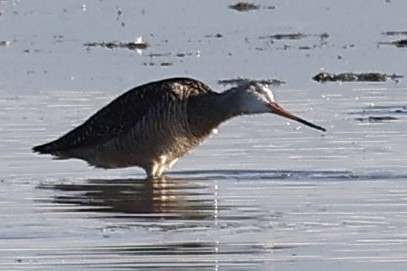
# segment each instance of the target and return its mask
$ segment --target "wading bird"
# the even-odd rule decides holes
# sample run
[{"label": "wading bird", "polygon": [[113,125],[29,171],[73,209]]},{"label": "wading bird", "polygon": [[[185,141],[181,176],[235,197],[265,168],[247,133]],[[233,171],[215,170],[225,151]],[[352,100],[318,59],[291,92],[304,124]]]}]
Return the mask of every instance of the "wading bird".
[{"label": "wading bird", "polygon": [[275,101],[272,91],[265,85],[255,81],[247,81],[221,93],[215,92],[202,82],[188,78],[172,78],[149,83],[131,89],[117,98],[97,112],[81,125],[54,141],[32,148],[35,152],[54,155],[58,159],[78,158],[86,161],[93,166],[103,168],[115,168],[137,166],[145,170],[149,178],[155,178],[161,176],[164,171],[169,168],[182,156],[199,145],[223,122],[236,116],[263,113],[272,113],[293,120],[322,131],[325,129],[296,116],[279,106]]}]

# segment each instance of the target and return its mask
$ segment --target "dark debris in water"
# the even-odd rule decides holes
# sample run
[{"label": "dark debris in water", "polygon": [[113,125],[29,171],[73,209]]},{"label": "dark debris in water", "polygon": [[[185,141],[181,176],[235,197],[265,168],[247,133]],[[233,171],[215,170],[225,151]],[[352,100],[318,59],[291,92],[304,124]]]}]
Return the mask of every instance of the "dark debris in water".
[{"label": "dark debris in water", "polygon": [[256,4],[245,2],[239,2],[237,3],[228,7],[231,9],[233,9],[240,12],[246,11],[255,10],[259,9],[260,6]]},{"label": "dark debris in water", "polygon": [[164,61],[160,63],[160,66],[172,66],[173,64],[173,63],[168,61]]},{"label": "dark debris in water", "polygon": [[374,123],[388,121],[398,120],[399,118],[394,117],[390,116],[371,116],[367,117],[359,117],[354,119],[361,122],[367,122]]},{"label": "dark debris in water", "polygon": [[217,34],[208,34],[204,36],[207,38],[221,38],[224,36],[220,33],[215,33]]},{"label": "dark debris in water", "polygon": [[[407,39],[402,39],[393,41],[378,42],[378,45],[390,45],[395,46],[399,48],[406,48],[407,46]],[[407,36],[407,31],[385,31],[387,32],[382,32],[383,35],[390,36]]]},{"label": "dark debris in water", "polygon": [[407,39],[403,39],[399,40],[390,42],[379,42],[378,45],[391,45],[395,46],[399,48],[406,48],[407,46]]},{"label": "dark debris in water", "polygon": [[407,47],[407,39],[403,39],[403,40],[394,41],[391,43],[397,47],[401,48],[402,47]]},{"label": "dark debris in water", "polygon": [[[247,2],[236,2],[238,3],[229,6],[229,8],[235,10],[239,12],[245,12],[249,11],[256,10],[260,9],[261,6],[260,5]],[[262,8],[270,10],[275,9],[275,6],[271,5],[267,6],[262,7]]]},{"label": "dark debris in water", "polygon": [[125,48],[131,50],[141,50],[146,49],[149,47],[148,43],[141,41],[121,42],[117,41],[113,41],[111,42],[89,42],[84,44],[84,46],[91,47],[102,47],[111,49],[120,48]]},{"label": "dark debris in water", "polygon": [[6,41],[2,40],[4,41],[0,41],[0,47],[6,47],[10,45],[12,43],[10,41]]},{"label": "dark debris in water", "polygon": [[146,56],[149,57],[149,61],[144,62],[143,65],[146,66],[161,66],[166,67],[175,65],[175,63],[180,62],[183,58],[190,57],[194,57],[192,56],[198,57],[200,56],[200,52],[199,50],[194,52],[189,51],[171,52],[152,52],[147,54]]},{"label": "dark debris in water", "polygon": [[284,39],[291,40],[298,40],[303,38],[307,36],[306,35],[302,33],[288,33],[284,34],[277,34],[266,36],[260,36],[259,39],[265,39],[267,38],[275,40],[280,40]]},{"label": "dark debris in water", "polygon": [[383,32],[382,34],[388,36],[392,36],[403,35],[407,35],[407,31],[385,31],[387,32]]},{"label": "dark debris in water", "polygon": [[326,33],[318,34],[306,34],[299,32],[295,33],[283,33],[270,35],[264,36],[260,36],[259,39],[263,39],[280,40],[298,40],[302,39],[306,37],[318,37],[322,39],[325,39],[329,38],[329,34],[325,32]]},{"label": "dark debris in water", "polygon": [[158,65],[164,67],[172,66],[174,65],[173,62],[168,61],[164,61],[157,63],[151,61],[149,62],[144,62],[143,65],[146,66],[154,66]]},{"label": "dark debris in water", "polygon": [[280,85],[285,84],[285,82],[281,80],[275,79],[257,79],[243,78],[237,77],[239,78],[229,79],[224,79],[218,80],[218,84],[225,86],[228,85],[238,85],[245,82],[253,81],[266,85]]},{"label": "dark debris in water", "polygon": [[[280,33],[269,35],[263,35],[258,37],[259,40],[264,40],[268,43],[266,47],[257,47],[256,50],[262,51],[270,48],[270,44],[280,44],[280,46],[283,41],[283,45],[278,49],[289,50],[287,49],[310,50],[317,48],[322,48],[328,44],[327,39],[331,36],[327,33],[315,34],[310,34],[298,32],[294,33]],[[317,39],[317,41],[313,41],[312,44],[304,44],[296,45],[286,44],[289,42],[295,42],[306,39]]]},{"label": "dark debris in water", "polygon": [[321,72],[316,75],[312,77],[313,80],[321,83],[328,82],[382,82],[386,81],[390,79],[396,82],[404,76],[401,75],[371,72],[369,73],[356,73],[350,72],[337,74],[325,72]]}]

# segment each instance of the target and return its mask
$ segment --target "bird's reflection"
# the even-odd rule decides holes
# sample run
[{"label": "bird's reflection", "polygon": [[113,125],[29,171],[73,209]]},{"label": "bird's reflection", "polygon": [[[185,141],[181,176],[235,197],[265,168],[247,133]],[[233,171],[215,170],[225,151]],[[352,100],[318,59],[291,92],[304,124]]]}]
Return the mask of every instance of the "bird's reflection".
[{"label": "bird's reflection", "polygon": [[77,212],[92,212],[105,213],[112,217],[132,217],[130,216],[142,217],[190,219],[203,219],[213,217],[215,210],[215,203],[213,188],[210,182],[198,182],[185,179],[166,178],[148,180],[140,179],[90,179],[82,181],[78,183],[66,183],[66,180],[56,184],[43,184],[38,187],[40,189],[53,190],[55,194],[49,201],[53,203],[69,206],[66,210]]}]

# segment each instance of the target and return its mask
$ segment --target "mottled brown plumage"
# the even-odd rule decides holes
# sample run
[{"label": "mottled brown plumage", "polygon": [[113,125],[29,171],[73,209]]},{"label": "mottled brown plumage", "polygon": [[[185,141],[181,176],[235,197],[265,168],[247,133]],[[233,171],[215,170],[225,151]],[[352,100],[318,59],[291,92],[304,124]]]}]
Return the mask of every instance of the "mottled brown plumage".
[{"label": "mottled brown plumage", "polygon": [[97,112],[81,125],[54,141],[32,148],[35,152],[51,154],[61,159],[74,158],[83,159],[93,166],[105,168],[113,168],[135,166],[142,167],[150,177],[158,177],[175,163],[177,159],[203,142],[219,124],[235,116],[242,114],[252,114],[270,112],[284,116],[321,130],[323,129],[292,115],[278,106],[275,102],[271,90],[256,82],[248,82],[237,87],[221,93],[214,92],[208,86],[197,80],[186,78],[172,78],[146,84],[132,89],[117,98]]}]

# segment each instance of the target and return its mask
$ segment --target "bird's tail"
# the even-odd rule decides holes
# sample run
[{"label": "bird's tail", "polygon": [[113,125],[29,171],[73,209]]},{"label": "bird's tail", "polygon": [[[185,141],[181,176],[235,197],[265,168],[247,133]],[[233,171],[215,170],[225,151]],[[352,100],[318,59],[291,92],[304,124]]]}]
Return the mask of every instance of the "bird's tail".
[{"label": "bird's tail", "polygon": [[41,154],[49,154],[54,156],[54,159],[62,159],[77,158],[81,159],[88,160],[93,153],[92,149],[72,147],[66,144],[66,140],[65,136],[55,140],[41,145],[34,146],[31,151]]},{"label": "bird's tail", "polygon": [[38,145],[33,147],[32,150],[34,152],[42,154],[46,154],[50,153],[51,145],[51,143],[45,143],[47,144]]},{"label": "bird's tail", "polygon": [[51,141],[51,142],[40,145],[34,146],[32,149],[32,151],[40,154],[47,154],[56,155],[58,156],[61,150],[58,140],[54,140],[56,141]]}]

